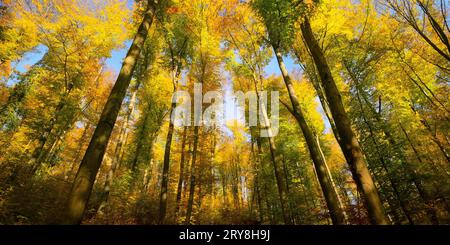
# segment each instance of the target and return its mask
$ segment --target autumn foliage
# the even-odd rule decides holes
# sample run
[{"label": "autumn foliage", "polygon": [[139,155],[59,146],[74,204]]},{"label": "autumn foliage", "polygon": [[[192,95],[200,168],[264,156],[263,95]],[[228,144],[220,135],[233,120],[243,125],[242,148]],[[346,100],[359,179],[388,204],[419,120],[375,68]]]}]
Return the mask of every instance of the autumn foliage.
[{"label": "autumn foliage", "polygon": [[[341,0],[304,1],[300,0],[155,0],[135,1],[27,0],[0,1],[0,224],[450,224],[450,106],[449,102],[450,78],[449,5],[445,1],[363,0],[359,1]],[[248,126],[237,120],[251,111],[249,104],[240,105],[226,96],[227,110],[237,105],[243,115],[228,113],[222,125],[206,126],[177,126],[169,120],[173,111],[172,94],[180,90],[193,94],[195,83],[203,85],[203,93],[216,90],[228,95],[236,91],[280,91],[279,133],[273,137],[262,137],[261,132],[266,125]],[[111,67],[118,53],[123,53],[122,70]],[[268,109],[260,113],[263,121],[271,116]]]}]

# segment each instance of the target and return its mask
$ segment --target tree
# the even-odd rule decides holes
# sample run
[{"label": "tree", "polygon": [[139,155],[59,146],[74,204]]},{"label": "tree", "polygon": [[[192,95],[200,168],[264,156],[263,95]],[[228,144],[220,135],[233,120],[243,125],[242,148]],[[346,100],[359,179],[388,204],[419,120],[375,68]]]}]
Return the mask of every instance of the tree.
[{"label": "tree", "polygon": [[131,46],[126,56],[120,73],[108,99],[98,123],[74,181],[68,204],[66,223],[71,224],[77,224],[81,223],[84,212],[92,190],[96,175],[101,164],[104,153],[118,114],[122,102],[129,84],[143,45],[147,36],[148,32],[153,21],[153,16],[156,10],[156,3],[149,0],[141,23]]},{"label": "tree", "polygon": [[323,52],[320,47],[315,38],[308,18],[306,16],[301,25],[302,34],[314,60],[317,69],[320,76],[322,85],[329,104],[332,115],[338,131],[342,150],[353,173],[354,178],[359,187],[364,194],[367,207],[372,223],[377,224],[388,224],[388,220],[384,212],[384,209],[371,176],[364,159],[364,155],[359,145],[359,143],[351,127],[351,123],[346,112],[342,102],[340,93],[335,83]]},{"label": "tree", "polygon": [[[226,18],[226,15],[222,16],[220,14],[224,7],[221,1],[200,1],[193,3],[186,4],[183,9],[187,15],[190,22],[189,31],[197,34],[191,39],[195,44],[193,51],[192,63],[190,69],[189,79],[188,83],[192,86],[194,82],[202,85],[202,90],[198,91],[203,95],[209,89],[216,89],[220,76],[218,72],[220,60],[223,56],[220,49],[220,44],[221,30],[217,27],[221,25],[222,18]],[[194,202],[194,198],[198,173],[196,172],[199,146],[198,148],[201,127],[199,126],[201,118],[193,116],[194,129],[193,138],[193,150],[190,171],[190,181],[185,223],[189,224],[191,220]]]},{"label": "tree", "polygon": [[[173,91],[176,94],[179,84],[180,76],[183,68],[186,64],[186,61],[190,55],[191,43],[189,33],[185,31],[187,27],[186,21],[187,23],[186,17],[182,15],[176,16],[170,15],[170,21],[164,21],[169,26],[164,26],[162,31],[164,34],[167,47],[165,51],[168,67],[171,72]],[[166,213],[167,201],[169,166],[170,168],[170,157],[171,147],[174,130],[174,120],[172,117],[176,104],[177,98],[172,98],[172,102],[169,111],[169,129],[167,134],[164,158],[160,199],[160,224],[164,223]]]},{"label": "tree", "polygon": [[292,80],[286,68],[283,60],[282,49],[286,45],[292,40],[292,35],[293,29],[293,23],[283,24],[284,28],[280,31],[274,26],[278,23],[283,23],[287,18],[289,13],[280,13],[279,9],[286,11],[296,11],[294,10],[288,10],[290,6],[288,2],[284,1],[277,1],[273,3],[262,1],[256,1],[254,4],[262,17],[268,31],[268,40],[273,49],[287,89],[292,106],[290,110],[296,119],[302,131],[305,138],[319,178],[334,224],[345,224],[345,216],[340,206],[337,194],[332,185],[331,177],[328,172],[325,161],[320,152],[320,147],[313,132],[306,122],[303,112],[296,94],[294,90]]}]

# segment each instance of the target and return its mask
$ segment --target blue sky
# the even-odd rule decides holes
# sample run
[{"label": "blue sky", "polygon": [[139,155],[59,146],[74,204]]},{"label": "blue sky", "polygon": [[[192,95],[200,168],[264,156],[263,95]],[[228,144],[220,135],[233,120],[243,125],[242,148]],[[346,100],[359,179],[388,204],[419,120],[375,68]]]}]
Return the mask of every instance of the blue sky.
[{"label": "blue sky", "polygon": [[[12,67],[20,72],[26,72],[30,66],[34,65],[36,63],[40,60],[41,60],[43,56],[47,50],[47,47],[43,45],[39,45],[39,46],[35,48],[35,50],[25,53],[20,60],[11,63]],[[7,85],[11,85],[16,82],[13,78],[7,81]]]},{"label": "blue sky", "polygon": [[[125,44],[123,49],[115,50],[111,52],[111,57],[107,59],[106,63],[109,69],[119,72],[121,67],[122,61],[125,56],[128,49],[131,44],[131,41],[127,41]],[[281,74],[276,60],[274,56],[268,65],[265,69],[266,74],[269,75],[276,74],[274,75],[279,75]],[[299,66],[295,63],[293,59],[289,57],[285,57],[284,59],[287,69],[292,73],[294,70],[299,69]]]},{"label": "blue sky", "polygon": [[[21,72],[26,72],[27,68],[38,62],[43,56],[48,49],[43,45],[39,45],[36,49],[27,53],[17,62],[12,63],[14,68]],[[118,73],[119,72],[124,58],[128,49],[131,44],[131,41],[127,41],[122,49],[114,50],[111,52],[111,56],[106,61],[107,68],[112,70]],[[271,74],[279,75],[281,74],[276,60],[277,59],[273,58],[265,69],[266,75],[273,75]],[[285,57],[285,61],[288,71],[292,72],[300,67],[289,57]]]}]

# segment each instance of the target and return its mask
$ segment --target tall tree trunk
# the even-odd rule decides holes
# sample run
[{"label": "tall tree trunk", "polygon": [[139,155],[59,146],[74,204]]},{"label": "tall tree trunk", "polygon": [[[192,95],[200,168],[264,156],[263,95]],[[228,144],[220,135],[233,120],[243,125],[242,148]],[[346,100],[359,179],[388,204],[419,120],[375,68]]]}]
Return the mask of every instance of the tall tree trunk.
[{"label": "tall tree trunk", "polygon": [[170,155],[171,151],[171,145],[173,137],[174,128],[174,124],[172,120],[172,116],[171,116],[175,107],[175,103],[171,103],[171,108],[169,114],[169,126],[166,141],[164,158],[162,175],[162,179],[160,195],[160,202],[159,219],[159,223],[163,225],[165,218],[166,214],[167,202],[167,196],[169,180]]},{"label": "tall tree trunk", "polygon": [[[302,66],[304,71],[307,73],[310,80],[315,89],[320,102],[322,107],[329,122],[331,128],[336,140],[340,144],[341,139],[340,139],[338,131],[330,110],[329,105],[324,93],[323,88],[320,83],[316,73],[316,69],[310,70],[315,67],[308,68],[304,63]],[[294,50],[294,54],[297,58],[298,62],[301,63],[302,61],[301,57],[298,51]]]},{"label": "tall tree trunk", "polygon": [[340,93],[334,80],[332,74],[322,50],[314,36],[311,26],[306,16],[301,26],[302,34],[311,53],[320,77],[331,112],[339,134],[341,148],[348,163],[351,169],[353,177],[358,187],[363,193],[367,210],[372,224],[390,224],[385,212],[383,206],[376,188],[365,161],[364,156],[358,141],[351,127],[351,122],[345,110]]},{"label": "tall tree trunk", "polygon": [[232,156],[231,162],[232,182],[233,198],[235,206],[235,209],[236,207],[239,212],[241,208],[241,200],[240,183],[241,185],[240,176],[239,163],[235,156]]},{"label": "tall tree trunk", "polygon": [[[287,188],[287,183],[284,183],[283,170],[279,160],[277,156],[277,152],[275,142],[271,131],[271,127],[270,123],[265,106],[260,104],[261,101],[258,90],[257,91],[257,107],[261,112],[264,121],[264,125],[262,125],[262,128],[269,131],[268,134],[269,135],[268,139],[271,159],[274,169],[275,176],[279,194],[283,217],[284,222],[287,224],[291,224],[290,212],[288,204],[287,191],[286,186]],[[256,90],[257,88],[255,79],[255,84]]]},{"label": "tall tree trunk", "polygon": [[[264,212],[262,204],[262,200],[259,181],[260,177],[259,175],[259,171],[256,167],[256,171],[257,173],[254,180],[255,189],[257,201],[259,218],[259,222],[262,223],[264,222]],[[257,167],[259,164],[258,165],[255,164]],[[254,155],[256,155],[255,152]]]},{"label": "tall tree trunk", "polygon": [[[205,164],[203,158],[203,154],[201,154],[202,150],[202,146],[201,144],[200,149],[198,169],[198,177],[196,180],[196,185],[198,186],[197,203],[197,207],[200,211],[201,210],[200,208],[202,203],[203,193],[203,189],[204,185],[203,185],[205,178],[205,173],[204,175],[205,168]],[[195,196],[195,190],[194,192],[194,198]]]},{"label": "tall tree trunk", "polygon": [[82,220],[95,180],[97,173],[99,169],[110,137],[120,109],[122,102],[124,98],[141,51],[148,34],[148,32],[153,21],[153,17],[155,10],[155,6],[151,0],[149,0],[147,8],[145,12],[143,20],[139,27],[138,31],[122,65],[121,71],[106,103],[90,143],[88,147],[74,181],[70,194],[65,218],[63,222],[67,224],[80,224]]},{"label": "tall tree trunk", "polygon": [[[186,199],[186,198],[188,183],[190,176],[190,163],[191,157],[187,157],[187,160],[185,164],[185,169],[183,175],[183,183],[182,198],[180,199],[184,200]],[[192,151],[192,141],[190,138],[188,146],[188,152],[191,153]]]},{"label": "tall tree trunk", "polygon": [[268,187],[265,178],[265,164],[263,160],[262,146],[262,142],[261,137],[256,137],[257,153],[256,151],[258,162],[256,163],[260,164],[257,166],[261,169],[258,172],[259,176],[260,174],[259,181],[260,182],[262,182],[263,193],[261,203],[264,199],[264,202],[266,206],[266,214],[271,224],[275,223],[274,222],[272,213],[271,208],[268,197]]},{"label": "tall tree trunk", "polygon": [[222,190],[223,202],[224,206],[228,206],[228,198],[227,183],[228,183],[227,181],[227,177],[224,172],[225,171],[222,171],[221,176]]},{"label": "tall tree trunk", "polygon": [[66,174],[65,178],[67,179],[73,175],[75,171],[75,168],[77,165],[81,156],[82,149],[87,140],[86,139],[89,133],[90,127],[91,129],[91,124],[88,122],[86,122],[83,132],[79,140],[79,142],[77,150],[76,149],[74,160],[73,159],[71,168]]},{"label": "tall tree trunk", "polygon": [[284,63],[282,55],[278,48],[274,46],[274,50],[290,99],[293,107],[290,110],[288,105],[285,105],[293,115],[297,121],[302,131],[315,167],[322,190],[333,222],[333,224],[346,224],[346,219],[343,210],[340,206],[337,192],[333,187],[330,174],[328,174],[326,164],[319,151],[320,147],[317,143],[314,134],[308,125],[305,119],[297,97],[295,94],[292,82]]},{"label": "tall tree trunk", "polygon": [[176,206],[175,215],[177,216],[179,212],[181,199],[183,183],[184,179],[185,158],[185,147],[186,143],[187,127],[184,127],[183,131],[181,147],[180,167],[178,184],[177,187],[176,202]]},{"label": "tall tree trunk", "polygon": [[125,120],[119,133],[119,136],[116,148],[114,154],[114,161],[116,161],[117,166],[120,166],[120,161],[121,163],[122,157],[123,147],[126,143],[128,139],[128,128],[134,112],[137,93],[137,92],[138,91],[140,84],[139,80],[134,87],[129,101]]},{"label": "tall tree trunk", "polygon": [[195,168],[197,153],[199,134],[199,126],[194,126],[194,137],[193,150],[191,163],[191,167],[190,186],[188,200],[186,215],[186,219],[185,224],[190,224],[191,217],[192,213],[194,197],[196,180],[196,173]]}]

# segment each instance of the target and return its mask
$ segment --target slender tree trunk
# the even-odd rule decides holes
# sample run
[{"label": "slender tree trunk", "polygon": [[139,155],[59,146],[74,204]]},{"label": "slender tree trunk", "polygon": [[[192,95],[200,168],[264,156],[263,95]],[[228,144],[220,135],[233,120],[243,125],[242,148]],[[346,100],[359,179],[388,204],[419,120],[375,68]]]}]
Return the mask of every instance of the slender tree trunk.
[{"label": "slender tree trunk", "polygon": [[235,158],[233,155],[231,158],[231,171],[232,183],[231,181],[232,188],[233,200],[234,204],[234,208],[236,208],[239,212],[240,207],[239,190],[239,182],[237,165],[235,162]]},{"label": "slender tree trunk", "polygon": [[[185,200],[186,198],[188,183],[190,175],[190,163],[191,157],[188,156],[185,165],[185,169],[183,175],[183,183],[182,198],[180,199]],[[189,140],[188,148],[188,152],[191,153],[192,151],[192,140]]]},{"label": "slender tree trunk", "polygon": [[263,161],[262,142],[262,138],[260,137],[256,137],[257,151],[257,155],[259,163],[259,167],[261,168],[261,173],[260,171],[261,176],[261,180],[263,188],[263,195],[262,195],[264,202],[266,206],[266,214],[270,222],[270,224],[274,224],[275,220],[274,221],[274,216],[272,208],[272,205],[268,197],[269,195],[269,188],[265,179],[267,176],[265,172],[265,162]]},{"label": "slender tree trunk", "polygon": [[178,184],[177,187],[176,202],[176,206],[175,215],[177,216],[179,212],[181,199],[183,183],[184,179],[185,158],[185,147],[186,143],[187,127],[184,127],[183,131],[181,148],[180,167]]},{"label": "slender tree trunk", "polygon": [[[309,78],[315,89],[318,96],[320,102],[330,124],[330,126],[335,137],[338,143],[340,144],[341,139],[340,139],[338,131],[330,110],[329,105],[324,93],[323,88],[318,80],[316,72],[316,70],[308,72],[308,67],[304,64],[303,63],[304,70],[308,75]],[[297,58],[298,62],[302,63],[302,60],[300,55],[296,50],[294,53]],[[311,69],[313,68],[312,66]]]},{"label": "slender tree trunk", "polygon": [[142,22],[139,27],[138,31],[122,65],[121,71],[106,103],[98,123],[74,181],[69,198],[64,224],[80,224],[82,220],[95,180],[97,173],[99,169],[110,137],[119,112],[120,108],[128,87],[142,48],[153,20],[153,16],[155,11],[155,7],[153,1],[149,0],[147,9]]},{"label": "slender tree trunk", "polygon": [[262,223],[264,222],[264,215],[261,197],[261,193],[259,183],[259,177],[255,179],[255,187],[257,201],[258,209],[259,218],[259,222]]},{"label": "slender tree trunk", "polygon": [[351,122],[345,110],[340,93],[334,80],[327,62],[322,50],[316,40],[307,17],[301,25],[302,34],[310,51],[318,71],[333,118],[339,133],[341,148],[347,161],[351,168],[353,177],[358,187],[363,193],[367,210],[372,224],[390,224],[386,215],[380,198],[365,161],[364,156],[358,141],[351,127]]},{"label": "slender tree trunk", "polygon": [[191,166],[190,187],[189,192],[187,208],[186,215],[186,224],[190,224],[191,217],[192,213],[194,197],[196,180],[196,173],[195,168],[197,153],[199,134],[199,126],[194,126],[194,139]]},{"label": "slender tree trunk", "polygon": [[128,128],[134,111],[137,93],[138,88],[139,90],[140,83],[138,82],[135,86],[132,92],[128,105],[125,121],[119,133],[119,136],[117,144],[114,155],[114,161],[116,161],[117,166],[119,166],[122,159],[123,145],[126,144],[127,140],[128,132]]},{"label": "slender tree trunk", "polygon": [[258,207],[259,220],[261,223],[264,222],[264,216],[261,198],[260,187],[260,171],[259,166],[260,166],[259,162],[259,158],[255,150],[255,138],[254,140],[255,135],[256,134],[252,133],[251,151],[254,162],[253,167],[255,171],[254,181],[255,191],[257,193],[253,193],[253,197],[256,194],[257,201]]},{"label": "slender tree trunk", "polygon": [[276,154],[277,154],[275,142],[270,129],[271,127],[270,123],[265,106],[261,105],[259,96],[258,91],[256,91],[258,95],[257,101],[258,103],[258,107],[262,114],[264,122],[263,128],[269,131],[269,135],[268,139],[271,159],[274,169],[275,176],[279,194],[283,217],[285,224],[291,224],[290,213],[288,204],[287,191],[286,186],[287,188],[287,183],[284,183],[283,171],[279,160]]},{"label": "slender tree trunk", "polygon": [[[215,176],[213,162],[214,164],[214,157],[216,153],[216,149],[217,141],[216,134],[214,134],[213,137],[210,152],[208,171],[209,175],[209,182],[208,190],[209,194],[213,197],[215,197],[216,192],[215,189]],[[217,130],[215,127],[214,130]]]},{"label": "slender tree trunk", "polygon": [[328,174],[326,164],[319,151],[320,147],[317,143],[314,134],[311,129],[307,124],[302,111],[297,97],[295,94],[292,82],[284,63],[281,52],[274,46],[274,51],[286,86],[288,91],[291,102],[293,107],[290,110],[289,106],[285,105],[293,115],[297,121],[303,133],[305,139],[318,176],[318,179],[322,189],[332,219],[334,224],[346,224],[345,214],[339,204],[338,195],[332,184],[331,178]]},{"label": "slender tree trunk", "polygon": [[228,194],[227,187],[227,182],[228,184],[226,177],[227,177],[224,172],[223,170],[221,174],[222,190],[223,202],[224,206],[228,206],[228,199],[227,192]]},{"label": "slender tree trunk", "polygon": [[[200,211],[201,204],[202,202],[203,192],[204,173],[204,168],[203,155],[201,154],[202,150],[202,148],[200,148],[199,160],[198,169],[198,175],[197,173],[198,178],[196,180],[196,186],[198,186],[197,203],[197,207]],[[195,196],[195,189],[194,191],[194,198]],[[201,145],[200,147],[202,147]]]},{"label": "slender tree trunk", "polygon": [[167,196],[169,180],[170,155],[171,153],[171,145],[173,137],[174,128],[174,124],[172,121],[171,113],[172,114],[175,107],[175,103],[172,103],[169,115],[169,127],[167,136],[166,141],[164,159],[162,175],[162,179],[160,195],[160,203],[159,224],[163,224],[165,219],[167,204]]},{"label": "slender tree trunk", "polygon": [[69,172],[65,173],[67,177],[64,178],[68,178],[74,174],[75,168],[77,165],[79,161],[81,154],[82,149],[84,144],[85,144],[87,136],[88,136],[88,131],[90,130],[91,124],[88,122],[87,122],[84,129],[80,139],[79,138],[79,142],[80,142],[76,151],[74,160],[72,162],[72,166]]},{"label": "slender tree trunk", "polygon": [[[39,145],[33,153],[29,163],[32,165],[32,173],[34,174],[39,168],[44,158],[49,154],[51,149],[46,150],[46,146],[51,137],[51,136],[55,136],[53,132],[56,124],[58,121],[61,112],[65,107],[67,103],[66,99],[69,95],[72,90],[72,86],[70,89],[66,90],[64,96],[60,100],[51,119],[50,120],[48,125],[44,125],[43,129],[44,131],[41,136],[39,140]],[[54,141],[50,143],[51,145]]]}]

